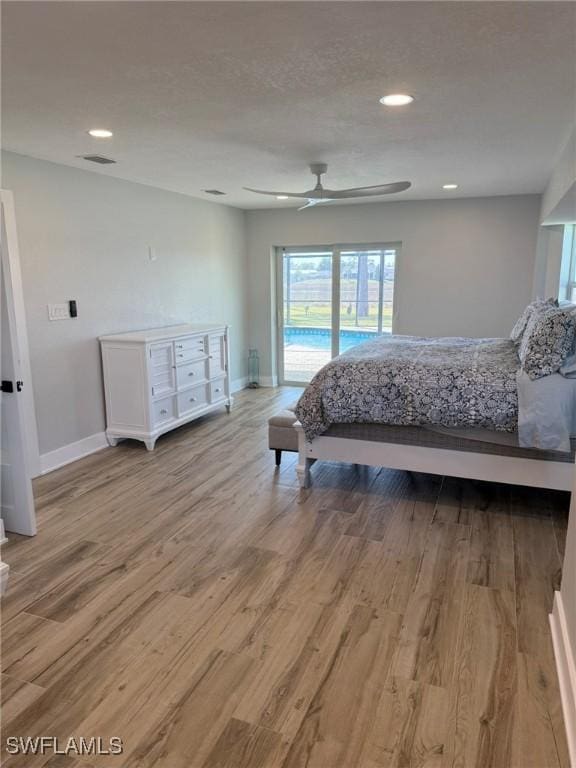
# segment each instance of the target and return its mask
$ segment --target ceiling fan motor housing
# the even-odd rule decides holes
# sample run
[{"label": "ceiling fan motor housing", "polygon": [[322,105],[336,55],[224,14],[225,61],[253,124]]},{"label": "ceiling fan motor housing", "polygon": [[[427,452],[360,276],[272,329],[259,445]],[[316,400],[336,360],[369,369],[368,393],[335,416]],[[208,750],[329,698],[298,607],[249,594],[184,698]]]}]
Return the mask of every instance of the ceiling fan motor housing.
[{"label": "ceiling fan motor housing", "polygon": [[318,176],[322,175],[326,173],[328,168],[327,164],[323,163],[313,163],[309,166],[312,174]]}]

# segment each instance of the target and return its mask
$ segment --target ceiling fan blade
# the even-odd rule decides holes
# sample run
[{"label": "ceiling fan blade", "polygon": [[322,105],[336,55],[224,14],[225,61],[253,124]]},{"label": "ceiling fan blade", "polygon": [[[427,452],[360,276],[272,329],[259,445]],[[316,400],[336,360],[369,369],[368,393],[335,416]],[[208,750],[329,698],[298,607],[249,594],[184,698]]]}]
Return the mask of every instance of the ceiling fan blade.
[{"label": "ceiling fan blade", "polygon": [[267,195],[272,196],[282,196],[292,198],[307,198],[307,192],[299,193],[295,193],[275,191],[268,191],[255,189],[251,188],[243,187],[244,190],[259,194]]},{"label": "ceiling fan blade", "polygon": [[306,204],[296,210],[300,211],[305,209],[311,207],[332,202],[332,198],[310,198]]},{"label": "ceiling fan blade", "polygon": [[333,199],[357,198],[389,194],[401,192],[411,187],[411,182],[404,181],[380,185],[339,190],[324,190],[327,195]]}]

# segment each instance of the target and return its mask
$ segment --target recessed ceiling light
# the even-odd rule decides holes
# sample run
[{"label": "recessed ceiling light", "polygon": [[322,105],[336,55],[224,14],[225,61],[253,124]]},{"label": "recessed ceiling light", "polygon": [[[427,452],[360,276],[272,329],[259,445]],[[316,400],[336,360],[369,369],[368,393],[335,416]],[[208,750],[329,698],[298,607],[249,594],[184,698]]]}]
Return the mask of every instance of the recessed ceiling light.
[{"label": "recessed ceiling light", "polygon": [[278,200],[285,200],[289,199],[287,195],[277,195],[276,198]]},{"label": "recessed ceiling light", "polygon": [[88,132],[91,137],[98,138],[109,138],[113,136],[113,132],[109,130],[105,129],[90,129]]},{"label": "recessed ceiling light", "polygon": [[390,94],[382,97],[380,101],[383,105],[390,106],[402,106],[410,104],[414,101],[414,97],[410,95],[406,94]]},{"label": "recessed ceiling light", "polygon": [[454,183],[447,183],[449,184],[445,184],[441,187],[445,190],[452,190],[457,189],[459,185]]}]

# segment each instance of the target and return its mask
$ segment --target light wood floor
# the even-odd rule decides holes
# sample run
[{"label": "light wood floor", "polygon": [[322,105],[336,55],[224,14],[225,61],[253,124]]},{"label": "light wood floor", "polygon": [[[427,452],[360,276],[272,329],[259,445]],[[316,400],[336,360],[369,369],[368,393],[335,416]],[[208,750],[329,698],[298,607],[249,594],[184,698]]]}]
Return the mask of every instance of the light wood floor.
[{"label": "light wood floor", "polygon": [[122,737],[126,749],[120,758],[8,757],[4,766],[171,768],[381,768],[385,766],[564,768],[569,766],[547,616],[559,581],[568,505],[568,495],[344,465],[316,464],[311,489],[300,494],[294,473],[295,455],[286,455],[279,473],[266,446],[266,417],[296,396],[297,389],[243,391],[231,415],[215,414],[161,439],[151,455],[138,443],[120,444],[46,476],[34,483],[41,531],[33,541],[13,536],[4,553],[11,568],[9,591],[3,602],[3,735],[29,735]]}]

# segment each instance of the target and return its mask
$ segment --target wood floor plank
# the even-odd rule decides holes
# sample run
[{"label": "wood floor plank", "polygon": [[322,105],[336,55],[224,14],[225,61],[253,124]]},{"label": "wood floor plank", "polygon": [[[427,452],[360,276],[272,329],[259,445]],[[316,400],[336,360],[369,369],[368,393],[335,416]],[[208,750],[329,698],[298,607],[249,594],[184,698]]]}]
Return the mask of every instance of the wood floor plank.
[{"label": "wood floor plank", "polygon": [[415,766],[426,768],[443,768],[448,730],[448,694],[446,689],[393,677],[389,681],[379,703],[370,732],[366,740],[358,768],[403,768]]},{"label": "wood floor plank", "polygon": [[512,765],[521,765],[527,768],[571,768],[564,735],[559,689],[554,667],[547,664],[544,656],[537,660],[520,652],[517,656],[518,682],[518,695],[515,701],[514,726],[512,741]]},{"label": "wood floor plank", "polygon": [[330,663],[323,675],[283,763],[284,768],[294,768],[304,765],[362,766],[360,760],[367,736],[373,730],[375,717],[396,646],[401,623],[401,616],[393,613],[379,613],[366,606],[355,606],[342,632],[341,638]]},{"label": "wood floor plank", "polygon": [[[96,542],[80,539],[49,557],[44,565],[30,571],[23,577],[11,583],[11,588],[2,599],[2,618],[6,621],[24,610],[39,598],[65,581],[67,577],[77,575],[86,564],[95,562],[102,551],[102,546]],[[42,577],[37,576],[40,569]]]},{"label": "wood floor plank", "polygon": [[[440,486],[439,482],[427,483],[423,476],[418,476],[417,480],[413,477],[409,478],[405,493],[401,495],[392,512],[387,512],[386,534],[382,541],[368,540],[351,580],[351,586],[354,601],[387,610],[404,613],[414,590],[421,568],[422,558],[434,513],[437,492]],[[425,487],[429,492],[422,492]]]},{"label": "wood floor plank", "polygon": [[346,527],[345,534],[378,541],[382,541],[385,537],[395,508],[399,500],[407,496],[412,481],[409,473],[383,469],[376,477],[366,493],[357,511]]},{"label": "wood floor plank", "polygon": [[2,622],[2,673],[12,673],[21,679],[29,680],[29,676],[33,674],[31,667],[28,662],[28,657],[36,655],[43,655],[46,644],[62,629],[57,623],[25,612],[21,612],[11,620]]},{"label": "wood floor plank", "polygon": [[537,514],[523,513],[516,505],[516,513],[513,518],[515,565],[516,604],[518,628],[518,651],[530,654],[537,657],[548,642],[549,630],[546,624],[552,608],[554,591],[559,589],[561,580],[561,564],[556,544],[553,524],[550,518]]},{"label": "wood floor plank", "polygon": [[8,673],[45,687],[50,687],[65,678],[75,687],[89,680],[90,674],[98,675],[100,671],[95,651],[106,649],[110,652],[116,642],[125,637],[136,641],[135,627],[160,598],[155,597],[154,579],[165,565],[162,561],[154,561],[121,577],[89,604],[89,610],[80,611],[44,638],[42,643],[35,642],[33,647],[20,657],[15,652],[16,660],[4,670]]},{"label": "wood floor plank", "polygon": [[[159,715],[157,722],[143,734],[139,745],[123,761],[124,768],[147,768],[151,766],[161,766],[165,768],[187,768],[195,764],[201,766],[208,757],[230,717],[245,685],[254,660],[240,655],[214,651],[196,673],[183,686],[181,692],[177,689],[173,692],[167,709],[161,701],[158,705]],[[105,761],[97,761],[96,765],[105,765]]]},{"label": "wood floor plank", "polygon": [[19,679],[3,674],[0,681],[1,691],[1,700],[2,718],[5,722],[15,719],[22,711],[26,709],[46,691],[39,686],[19,680]]},{"label": "wood floor plank", "polygon": [[242,391],[231,413],[212,414],[162,437],[152,453],[129,440],[34,481],[40,534],[34,539],[12,536],[4,550],[11,569],[8,595],[2,602],[3,735],[120,736],[125,744],[124,756],[6,756],[6,768],[182,768],[417,768],[567,768],[567,752],[547,615],[559,580],[568,504],[568,495],[413,473],[319,462],[314,466],[312,487],[300,493],[295,473],[296,455],[285,454],[279,471],[267,446],[267,418],[300,395],[301,389],[281,388]]},{"label": "wood floor plank", "polygon": [[395,676],[443,687],[452,685],[456,672],[456,649],[464,605],[465,585],[470,539],[470,526],[452,523],[436,523],[430,527],[415,586],[405,611],[402,630],[392,671]]},{"label": "wood floor plank", "polygon": [[280,735],[269,729],[257,726],[232,718],[228,723],[204,763],[202,768],[274,768],[279,765],[282,758],[282,739]]},{"label": "wood floor plank", "polygon": [[450,691],[451,695],[449,739],[446,749],[446,765],[499,767],[516,765],[512,760],[512,740],[518,685],[516,650],[517,637],[513,595],[507,592],[469,584],[466,588],[464,617],[457,650],[457,674]]}]

